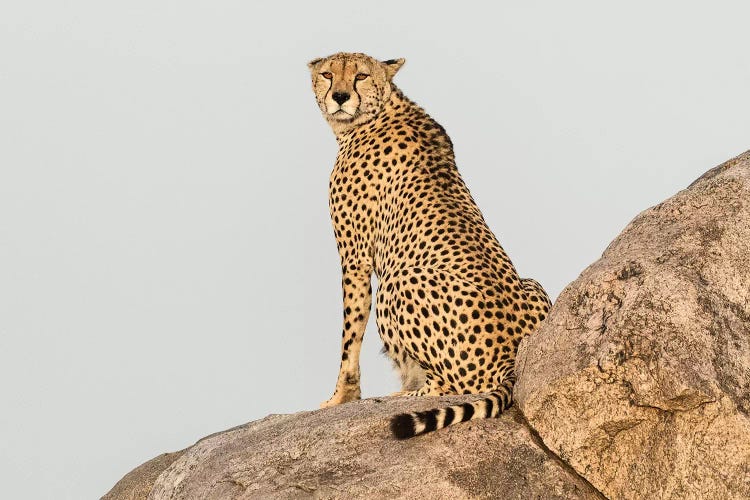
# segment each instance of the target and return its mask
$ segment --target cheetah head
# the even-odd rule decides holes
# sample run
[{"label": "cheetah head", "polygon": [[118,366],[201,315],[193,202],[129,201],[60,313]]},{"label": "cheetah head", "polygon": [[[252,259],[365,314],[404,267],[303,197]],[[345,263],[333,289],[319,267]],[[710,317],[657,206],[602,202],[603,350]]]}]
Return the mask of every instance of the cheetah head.
[{"label": "cheetah head", "polygon": [[391,60],[382,62],[364,54],[342,52],[323,58],[313,60],[308,65],[311,71],[312,85],[319,107],[336,134],[340,134],[352,129],[370,120],[381,112],[391,95],[392,89],[392,78],[404,63],[404,59]]}]

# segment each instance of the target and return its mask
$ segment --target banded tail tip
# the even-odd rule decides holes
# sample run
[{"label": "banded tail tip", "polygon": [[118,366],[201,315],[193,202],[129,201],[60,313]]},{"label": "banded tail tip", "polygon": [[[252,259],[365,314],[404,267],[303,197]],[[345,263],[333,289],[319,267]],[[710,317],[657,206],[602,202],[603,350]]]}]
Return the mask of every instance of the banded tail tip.
[{"label": "banded tail tip", "polygon": [[406,413],[408,414],[399,414],[391,419],[390,428],[395,438],[401,440],[410,438],[416,436],[416,432],[413,415]]}]

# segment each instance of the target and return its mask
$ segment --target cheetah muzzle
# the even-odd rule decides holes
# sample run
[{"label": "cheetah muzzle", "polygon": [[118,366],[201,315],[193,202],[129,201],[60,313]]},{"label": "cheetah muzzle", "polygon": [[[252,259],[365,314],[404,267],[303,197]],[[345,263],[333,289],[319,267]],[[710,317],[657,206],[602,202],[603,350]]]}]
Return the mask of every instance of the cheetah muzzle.
[{"label": "cheetah muzzle", "polygon": [[405,60],[380,61],[359,53],[339,53],[309,62],[313,89],[320,109],[336,135],[339,151],[330,179],[329,204],[342,270],[343,304],[344,312],[340,369],[334,395],[321,408],[360,399],[360,349],[372,301],[371,275],[377,275],[376,322],[385,352],[393,361],[402,379],[401,395],[438,396],[452,394],[486,394],[475,402],[395,416],[390,425],[396,438],[407,438],[464,421],[498,416],[512,404],[515,356],[520,339],[534,331],[545,318],[551,304],[539,282],[519,277],[512,263],[485,222],[456,167],[452,144],[444,129],[394,85],[392,79]]}]

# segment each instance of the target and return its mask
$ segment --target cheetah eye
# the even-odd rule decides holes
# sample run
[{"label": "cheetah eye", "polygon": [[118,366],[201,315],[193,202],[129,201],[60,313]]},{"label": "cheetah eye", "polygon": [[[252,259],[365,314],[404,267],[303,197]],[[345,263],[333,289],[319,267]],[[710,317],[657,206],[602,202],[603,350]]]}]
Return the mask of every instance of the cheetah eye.
[{"label": "cheetah eye", "polygon": [[320,75],[327,79],[331,80],[333,76],[331,72],[324,72]]},{"label": "cheetah eye", "polygon": [[365,79],[369,77],[369,75],[367,74],[362,73],[358,73],[355,77],[356,80],[360,81]]}]

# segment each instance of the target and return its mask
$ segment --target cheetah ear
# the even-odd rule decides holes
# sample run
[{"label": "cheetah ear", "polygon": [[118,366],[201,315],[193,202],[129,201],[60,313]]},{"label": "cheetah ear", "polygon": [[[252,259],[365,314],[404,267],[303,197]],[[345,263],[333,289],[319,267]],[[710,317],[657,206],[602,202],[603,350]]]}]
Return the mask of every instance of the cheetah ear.
[{"label": "cheetah ear", "polygon": [[392,59],[381,62],[384,66],[389,79],[393,78],[393,77],[405,62],[405,58],[401,58],[397,59]]},{"label": "cheetah ear", "polygon": [[322,61],[324,59],[322,58],[318,58],[311,60],[308,64],[308,68],[313,69],[315,65],[316,65]]}]

